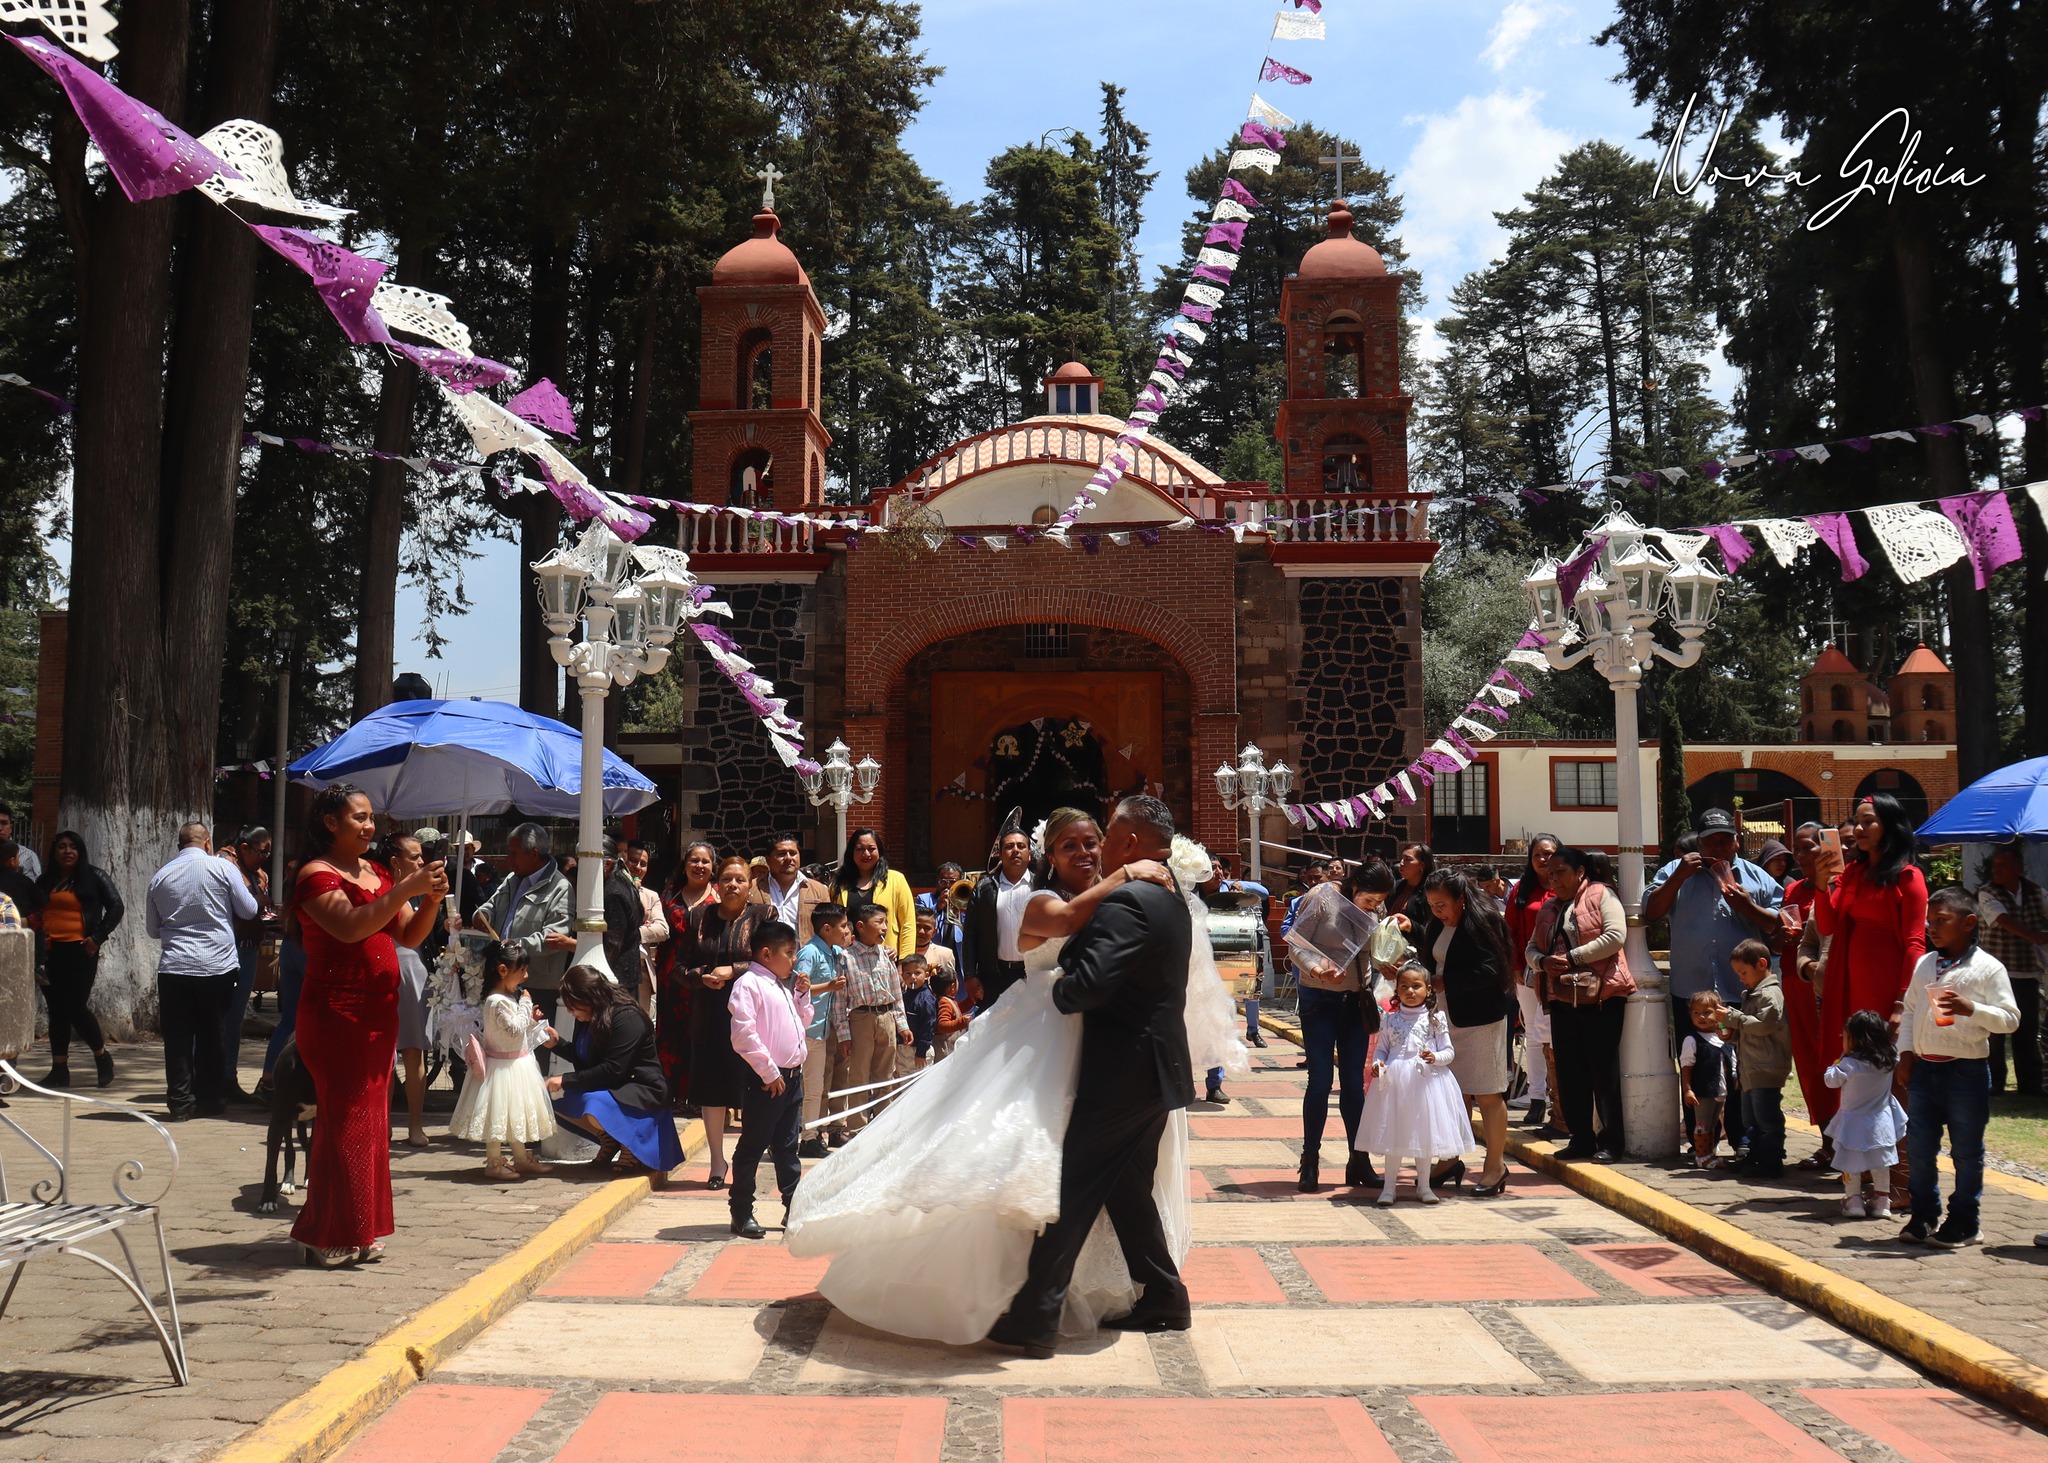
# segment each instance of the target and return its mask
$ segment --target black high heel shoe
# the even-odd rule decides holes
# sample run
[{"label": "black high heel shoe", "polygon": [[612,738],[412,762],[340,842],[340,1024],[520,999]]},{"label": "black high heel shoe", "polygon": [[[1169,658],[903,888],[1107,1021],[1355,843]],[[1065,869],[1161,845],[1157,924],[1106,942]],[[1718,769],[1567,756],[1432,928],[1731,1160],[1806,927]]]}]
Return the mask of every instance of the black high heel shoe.
[{"label": "black high heel shoe", "polygon": [[1459,1192],[1463,1191],[1467,1174],[1466,1164],[1462,1158],[1453,1159],[1452,1165],[1440,1175],[1431,1180],[1430,1187],[1435,1188],[1449,1187]]},{"label": "black high heel shoe", "polygon": [[1501,1177],[1491,1185],[1475,1183],[1471,1191],[1475,1197],[1495,1197],[1504,1194],[1509,1187],[1510,1171],[1504,1166]]},{"label": "black high heel shoe", "polygon": [[1319,1156],[1311,1154],[1302,1158],[1299,1166],[1298,1191],[1305,1193],[1320,1192],[1321,1187],[1319,1180]]},{"label": "black high heel shoe", "polygon": [[1350,1187],[1361,1187],[1382,1182],[1367,1153],[1354,1150],[1346,1160],[1345,1184]]}]

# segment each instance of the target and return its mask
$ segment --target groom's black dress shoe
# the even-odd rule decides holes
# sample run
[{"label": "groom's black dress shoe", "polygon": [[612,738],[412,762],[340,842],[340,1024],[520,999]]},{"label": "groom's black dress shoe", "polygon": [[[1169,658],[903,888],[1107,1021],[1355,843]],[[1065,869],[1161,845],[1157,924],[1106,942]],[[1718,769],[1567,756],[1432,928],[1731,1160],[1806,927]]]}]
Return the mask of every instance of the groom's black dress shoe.
[{"label": "groom's black dress shoe", "polygon": [[1017,1351],[1031,1359],[1046,1359],[1055,1355],[1056,1337],[1028,1334],[1021,1326],[1006,1315],[998,1320],[985,1339],[993,1345]]},{"label": "groom's black dress shoe", "polygon": [[1191,1313],[1186,1309],[1150,1308],[1140,1306],[1121,1316],[1103,1319],[1100,1324],[1103,1329],[1126,1332],[1155,1333],[1188,1330],[1191,1326]]},{"label": "groom's black dress shoe", "polygon": [[744,1216],[735,1216],[731,1225],[731,1233],[737,1237],[751,1240],[765,1238],[765,1230],[751,1213]]}]

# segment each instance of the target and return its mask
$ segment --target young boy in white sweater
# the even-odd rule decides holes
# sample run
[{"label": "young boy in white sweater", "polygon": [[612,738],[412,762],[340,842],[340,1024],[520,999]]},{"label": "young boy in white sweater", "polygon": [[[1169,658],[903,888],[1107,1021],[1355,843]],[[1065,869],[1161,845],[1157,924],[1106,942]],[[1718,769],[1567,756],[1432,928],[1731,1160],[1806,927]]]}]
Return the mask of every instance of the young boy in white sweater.
[{"label": "young boy in white sweater", "polygon": [[[1900,1067],[1908,1085],[1908,1153],[1912,1215],[1899,1238],[1951,1250],[1981,1241],[1979,1218],[1990,1094],[1989,1037],[2017,1029],[2019,1015],[2005,967],[1978,946],[1976,903],[1961,889],[1947,888],[1929,897],[1927,928],[1930,950],[1917,964],[1905,994],[1898,1041]],[[1947,1128],[1956,1179],[1945,1220],[1941,1217],[1937,1163],[1943,1129]]]}]

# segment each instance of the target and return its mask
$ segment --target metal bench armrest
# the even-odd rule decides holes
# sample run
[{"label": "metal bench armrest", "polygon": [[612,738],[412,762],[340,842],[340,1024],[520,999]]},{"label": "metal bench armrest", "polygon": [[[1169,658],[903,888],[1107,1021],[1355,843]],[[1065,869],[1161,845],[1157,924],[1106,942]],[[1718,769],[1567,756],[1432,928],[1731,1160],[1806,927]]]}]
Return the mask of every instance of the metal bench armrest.
[{"label": "metal bench armrest", "polygon": [[[8,1060],[0,1057],[0,1096],[25,1091],[63,1103],[58,1152],[54,1152],[5,1111],[0,1109],[0,1122],[17,1134],[49,1164],[54,1172],[31,1186],[28,1197],[39,1203],[71,1203],[71,1130],[74,1111],[79,1105],[99,1109],[145,1124],[162,1144],[166,1155],[166,1168],[161,1189],[148,1198],[130,1192],[128,1185],[145,1179],[149,1168],[141,1156],[117,1159],[110,1180],[112,1191],[122,1203],[140,1206],[159,1206],[170,1191],[178,1172],[179,1155],[176,1143],[163,1124],[130,1104],[47,1089],[27,1080]],[[9,1200],[4,1164],[0,1164],[0,1203]]]}]

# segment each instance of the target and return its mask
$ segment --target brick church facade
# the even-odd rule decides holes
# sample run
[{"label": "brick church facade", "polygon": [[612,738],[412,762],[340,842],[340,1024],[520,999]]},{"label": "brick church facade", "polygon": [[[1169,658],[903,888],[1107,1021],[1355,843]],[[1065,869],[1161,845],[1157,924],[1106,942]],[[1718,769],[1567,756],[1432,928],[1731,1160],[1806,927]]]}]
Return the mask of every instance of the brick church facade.
[{"label": "brick church facade", "polygon": [[[1071,548],[1013,536],[1016,526],[1048,523],[1110,451],[1123,424],[1100,412],[1101,380],[1076,362],[1047,379],[1045,414],[953,445],[874,498],[867,512],[878,529],[911,514],[942,532],[930,551],[891,537],[776,527],[719,516],[685,521],[682,541],[698,574],[734,605],[733,635],[785,692],[820,748],[836,736],[883,766],[879,795],[849,821],[878,828],[894,864],[925,878],[946,858],[979,868],[1002,813],[1017,804],[1032,818],[1060,802],[1097,803],[1142,786],[1165,796],[1186,828],[1218,851],[1242,848],[1243,824],[1221,805],[1210,774],[1249,741],[1296,769],[1300,796],[1330,798],[1380,781],[1423,747],[1420,577],[1437,550],[1427,537],[1427,497],[1408,491],[1407,398],[1399,385],[1398,285],[1338,204],[1322,241],[1283,287],[1288,393],[1275,429],[1287,463],[1282,485],[1232,484],[1154,435],[1129,473],[1077,527]],[[701,409],[693,415],[695,500],[793,509],[823,505],[825,446],[818,361],[824,321],[801,265],[766,211],[700,291],[704,341]],[[751,851],[771,832],[796,828],[816,857],[835,858],[829,809],[821,818],[716,670],[689,657],[681,735],[627,736],[623,750],[663,785],[670,826]],[[1424,833],[1421,816],[1380,825],[1373,846]],[[1205,532],[1190,524],[1266,524],[1266,533]],[[954,537],[1005,539],[1001,552]],[[1265,836],[1289,838],[1276,815]]]}]

